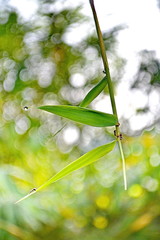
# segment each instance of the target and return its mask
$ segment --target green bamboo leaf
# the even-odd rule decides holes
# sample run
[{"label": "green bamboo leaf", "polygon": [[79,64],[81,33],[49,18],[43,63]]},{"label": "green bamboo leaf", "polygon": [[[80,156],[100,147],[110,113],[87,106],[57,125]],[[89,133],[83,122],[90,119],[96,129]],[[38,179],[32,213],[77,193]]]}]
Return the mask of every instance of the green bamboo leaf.
[{"label": "green bamboo leaf", "polygon": [[100,94],[103,90],[107,84],[107,80],[106,75],[97,85],[90,90],[84,99],[80,104],[79,106],[82,107],[86,107]]},{"label": "green bamboo leaf", "polygon": [[115,145],[116,140],[112,142],[98,147],[90,151],[79,158],[73,162],[68,165],[51,178],[45,183],[38,188],[37,191],[38,191],[54,182],[55,182],[60,179],[66,176],[74,171],[84,167],[96,161],[107,154],[108,153],[112,151]]},{"label": "green bamboo leaf", "polygon": [[48,112],[53,113],[55,114],[69,119],[80,123],[92,126],[99,127],[113,126],[116,125],[117,121],[117,117],[114,115],[101,112],[85,108],[75,106],[59,105],[54,106],[48,105],[50,106],[43,106],[39,107],[39,109],[44,110]]},{"label": "green bamboo leaf", "polygon": [[108,153],[112,151],[115,145],[116,141],[113,141],[113,142],[100,146],[90,151],[82,156],[65,167],[55,175],[38,188],[37,189],[35,188],[30,191],[30,193],[16,202],[17,203],[25,199],[35,193],[46,187],[51,184],[63,178],[69,174],[92,163],[96,161],[107,154]]}]

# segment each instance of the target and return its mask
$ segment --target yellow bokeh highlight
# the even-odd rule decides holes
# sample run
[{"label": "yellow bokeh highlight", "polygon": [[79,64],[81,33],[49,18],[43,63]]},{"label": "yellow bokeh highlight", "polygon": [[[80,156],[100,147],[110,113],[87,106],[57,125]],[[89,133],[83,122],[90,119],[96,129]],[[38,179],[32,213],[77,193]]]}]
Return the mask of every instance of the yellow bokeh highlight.
[{"label": "yellow bokeh highlight", "polygon": [[139,156],[135,156],[131,154],[130,153],[129,157],[126,158],[127,165],[132,166],[137,164],[140,160]]},{"label": "yellow bokeh highlight", "polygon": [[137,231],[138,231],[148,225],[149,225],[153,218],[153,216],[151,214],[147,213],[141,216],[136,220],[132,223],[131,228],[131,230],[136,232]]},{"label": "yellow bokeh highlight", "polygon": [[135,184],[133,185],[129,188],[128,193],[130,197],[136,198],[140,197],[143,193],[144,192],[142,187],[138,184]]},{"label": "yellow bokeh highlight", "polygon": [[103,229],[107,227],[108,223],[108,219],[104,218],[106,217],[100,216],[98,216],[94,219],[93,224],[94,226],[99,229]]},{"label": "yellow bokeh highlight", "polygon": [[65,218],[67,219],[71,219],[75,217],[75,213],[74,210],[68,207],[69,208],[64,208],[60,210],[61,215]]},{"label": "yellow bokeh highlight", "polygon": [[145,146],[147,148],[151,146],[155,145],[155,141],[154,137],[150,134],[149,133],[147,134],[148,133],[144,134],[141,138],[141,141],[144,147]]},{"label": "yellow bokeh highlight", "polygon": [[96,200],[96,205],[101,209],[107,209],[110,203],[110,201],[109,197],[105,195],[103,195],[99,196]]}]

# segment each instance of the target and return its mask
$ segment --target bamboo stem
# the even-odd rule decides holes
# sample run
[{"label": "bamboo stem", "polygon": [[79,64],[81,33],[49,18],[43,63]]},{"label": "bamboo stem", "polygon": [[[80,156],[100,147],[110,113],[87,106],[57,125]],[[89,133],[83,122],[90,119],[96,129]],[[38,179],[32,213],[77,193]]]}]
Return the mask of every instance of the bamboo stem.
[{"label": "bamboo stem", "polygon": [[124,189],[127,190],[127,182],[126,171],[125,160],[121,142],[120,134],[120,130],[119,126],[120,126],[118,119],[118,115],[116,105],[114,94],[113,84],[112,83],[109,68],[107,56],[104,43],[102,34],[99,23],[96,11],[94,4],[94,0],[89,0],[93,15],[95,23],[97,34],[98,36],[100,49],[104,67],[105,72],[107,79],[108,86],[111,103],[113,113],[117,118],[117,124],[115,125],[116,131],[115,129],[115,134],[117,138],[120,152],[122,160],[123,173],[124,183]]}]

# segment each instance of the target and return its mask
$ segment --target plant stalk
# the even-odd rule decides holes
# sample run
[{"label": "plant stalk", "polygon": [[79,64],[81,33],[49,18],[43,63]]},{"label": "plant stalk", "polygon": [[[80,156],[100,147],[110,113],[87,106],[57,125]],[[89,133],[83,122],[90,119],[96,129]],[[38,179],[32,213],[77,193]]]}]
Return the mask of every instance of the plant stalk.
[{"label": "plant stalk", "polygon": [[127,190],[127,183],[126,168],[125,159],[122,146],[121,140],[118,138],[118,144],[121,156],[122,160],[123,175],[124,183],[124,189]]},{"label": "plant stalk", "polygon": [[108,87],[111,103],[113,113],[117,118],[117,123],[115,126],[116,130],[115,131],[115,135],[117,138],[120,152],[122,160],[123,173],[124,183],[124,189],[127,190],[127,182],[126,171],[125,160],[121,142],[120,134],[120,130],[119,126],[120,126],[118,119],[118,115],[116,105],[114,94],[113,84],[112,83],[109,68],[108,61],[107,57],[104,43],[102,34],[99,23],[96,11],[94,4],[94,0],[89,0],[93,15],[95,23],[97,33],[99,42],[100,49],[104,67],[105,72],[107,79]]}]

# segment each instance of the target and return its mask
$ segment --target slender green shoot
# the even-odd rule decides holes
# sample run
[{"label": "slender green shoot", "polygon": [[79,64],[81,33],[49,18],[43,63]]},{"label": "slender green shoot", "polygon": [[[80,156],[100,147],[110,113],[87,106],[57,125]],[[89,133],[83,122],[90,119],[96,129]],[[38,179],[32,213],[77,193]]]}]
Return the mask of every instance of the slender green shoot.
[{"label": "slender green shoot", "polygon": [[124,183],[124,189],[127,190],[127,180],[126,171],[126,167],[124,155],[122,147],[122,144],[120,139],[118,139],[118,144],[121,156],[122,160],[123,175]]}]

